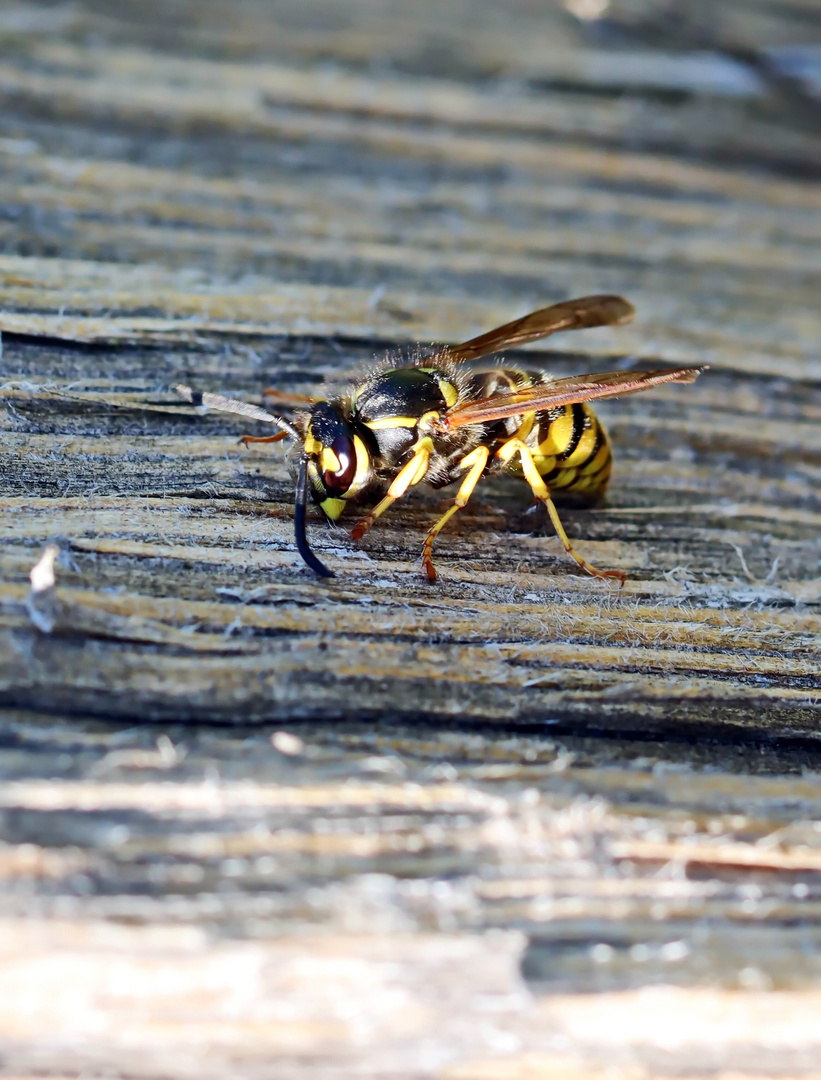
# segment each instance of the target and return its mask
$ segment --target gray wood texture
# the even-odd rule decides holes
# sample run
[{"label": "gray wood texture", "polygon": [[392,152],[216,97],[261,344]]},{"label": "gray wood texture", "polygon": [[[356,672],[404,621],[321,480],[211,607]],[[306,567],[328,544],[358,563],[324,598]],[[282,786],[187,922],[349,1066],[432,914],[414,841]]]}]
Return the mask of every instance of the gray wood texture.
[{"label": "gray wood texture", "polygon": [[[635,0],[446,4],[384,0],[168,0],[162,3],[2,3],[0,11],[0,1075],[459,1079],[820,1076],[821,569],[821,190],[821,5],[815,0],[666,4]],[[439,584],[427,584],[417,561],[424,533],[450,494],[413,491],[360,543],[312,518],[311,541],[338,576],[320,582],[301,564],[292,539],[292,484],[280,447],[243,448],[240,419],[186,408],[170,389],[178,381],[259,401],[263,386],[323,396],[342,390],[386,354],[466,338],[544,304],[592,292],[621,292],[639,311],[634,325],[557,337],[507,357],[560,376],[645,362],[711,364],[699,381],[600,406],[614,440],[615,476],[603,507],[561,509],[568,532],[591,562],[629,574],[624,588],[578,573],[516,479],[488,480],[437,541]],[[31,596],[28,575],[49,542],[59,548],[55,588]]]}]

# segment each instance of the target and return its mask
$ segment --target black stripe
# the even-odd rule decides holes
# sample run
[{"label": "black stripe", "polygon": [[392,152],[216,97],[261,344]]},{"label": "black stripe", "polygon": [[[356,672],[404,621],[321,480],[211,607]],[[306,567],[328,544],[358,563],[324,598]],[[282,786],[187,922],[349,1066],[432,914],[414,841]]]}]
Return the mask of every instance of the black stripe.
[{"label": "black stripe", "polygon": [[[565,416],[566,410],[566,406],[557,406],[537,414],[535,423],[537,432],[537,444],[539,447],[549,439],[552,426],[556,421]],[[557,454],[549,454],[550,457],[557,458]]]},{"label": "black stripe", "polygon": [[298,552],[307,566],[321,577],[331,577],[336,576],[312,552],[308,543],[306,531],[306,510],[308,486],[306,460],[303,456],[300,462],[295,496],[294,523],[295,538]]},{"label": "black stripe", "polygon": [[573,428],[570,441],[568,445],[562,453],[556,455],[556,460],[562,462],[568,459],[576,449],[584,432],[588,419],[586,411],[581,403],[576,403],[571,406],[573,417]]},{"label": "black stripe", "polygon": [[591,415],[590,418],[596,429],[596,436],[592,450],[586,458],[575,466],[581,473],[589,465],[601,448],[604,443],[604,432],[602,426],[595,417]]},{"label": "black stripe", "polygon": [[602,465],[594,473],[585,475],[584,478],[586,482],[594,481],[603,474],[606,470],[610,468],[612,461],[612,455],[609,454]]}]

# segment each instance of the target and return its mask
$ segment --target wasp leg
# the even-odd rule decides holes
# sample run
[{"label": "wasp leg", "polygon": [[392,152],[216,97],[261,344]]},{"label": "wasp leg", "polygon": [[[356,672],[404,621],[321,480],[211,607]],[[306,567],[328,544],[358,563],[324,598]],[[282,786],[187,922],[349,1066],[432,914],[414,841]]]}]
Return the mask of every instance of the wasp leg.
[{"label": "wasp leg", "polygon": [[284,431],[277,433],[277,434],[265,437],[258,437],[246,435],[241,437],[241,441],[247,446],[252,443],[275,443],[287,437],[288,433]]},{"label": "wasp leg", "polygon": [[507,463],[518,453],[524,475],[531,488],[536,499],[545,504],[554,528],[566,551],[576,561],[579,566],[592,576],[618,579],[622,585],[627,577],[622,571],[601,571],[590,564],[577,553],[570,542],[561,523],[555,505],[551,499],[549,490],[537,469],[530,450],[522,441],[515,437],[502,445],[495,455]]},{"label": "wasp leg", "polygon": [[485,446],[479,446],[459,462],[460,467],[470,470],[462,482],[452,505],[433,526],[428,533],[423,546],[422,555],[422,564],[431,583],[437,581],[437,573],[432,562],[431,555],[434,542],[437,535],[452,516],[460,509],[466,505],[487,464],[489,453],[489,448]]},{"label": "wasp leg", "polygon": [[433,444],[431,438],[427,437],[419,442],[412,457],[401,470],[391,484],[385,497],[366,515],[352,528],[351,535],[354,540],[360,540],[377,519],[398,499],[402,497],[410,487],[419,483],[427,473]]}]

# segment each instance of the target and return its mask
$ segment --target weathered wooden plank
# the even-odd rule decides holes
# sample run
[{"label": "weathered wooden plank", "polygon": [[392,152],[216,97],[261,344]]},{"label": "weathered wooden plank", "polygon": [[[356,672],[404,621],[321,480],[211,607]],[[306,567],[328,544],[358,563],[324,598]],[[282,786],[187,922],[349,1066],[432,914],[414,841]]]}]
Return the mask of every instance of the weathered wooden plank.
[{"label": "weathered wooden plank", "polygon": [[[306,0],[171,0],[160,9],[87,0],[81,5],[7,4],[0,16],[0,874],[0,1071],[5,1075],[259,1076],[448,1078],[814,1076],[818,1070],[821,665],[819,155],[811,82],[797,82],[778,47],[815,41],[818,0],[694,3],[678,14],[646,0],[612,0],[597,18],[577,4],[455,4]],[[300,562],[292,540],[292,481],[282,453],[243,449],[237,418],[191,411],[170,390],[179,380],[257,400],[266,384],[301,393],[338,393],[388,349],[406,355],[414,342],[456,341],[553,299],[602,290],[626,294],[639,308],[634,326],[559,339],[510,358],[560,375],[633,364],[637,356],[713,365],[697,383],[603,406],[617,457],[608,503],[562,514],[582,552],[630,575],[623,589],[576,574],[514,480],[488,482],[440,541],[438,587],[419,577],[418,545],[442,500],[420,492],[405,500],[360,545],[312,520],[311,539],[339,576],[320,584]],[[29,595],[29,572],[49,540],[60,546],[56,588]]]},{"label": "weathered wooden plank", "polygon": [[[739,1076],[754,1077],[763,1061],[790,1063],[796,1075],[815,1076],[801,1067],[818,1051],[817,1041],[803,1037],[818,1006],[817,994],[746,994],[741,1005],[738,993],[669,991],[648,1002],[636,992],[592,997],[559,996],[542,1003],[522,1000],[517,992],[514,960],[517,934],[500,935],[479,949],[476,940],[452,935],[416,936],[387,951],[379,937],[311,938],[300,944],[272,940],[252,947],[240,942],[205,946],[202,932],[157,926],[147,938],[125,926],[96,932],[61,919],[42,936],[21,933],[19,925],[3,926],[4,966],[19,996],[10,1017],[26,1035],[25,1003],[36,990],[25,977],[24,947],[38,958],[41,971],[55,982],[47,1046],[63,1049],[67,1066],[81,1060],[106,1069],[112,1047],[141,1051],[133,1075],[148,1076],[167,1062],[169,1043],[179,1047],[173,1066],[177,1075],[215,1077],[239,1066],[249,1075],[263,1075],[273,1056],[285,1075],[341,1076],[353,1062],[349,1047],[354,1039],[367,1055],[369,1075],[378,1075],[401,1056],[407,1070],[425,1073],[433,1059],[442,1078],[562,1076],[601,1077],[612,1071],[612,1054],[627,1046],[625,1077],[662,1076],[664,1067],[685,1044],[695,1060],[709,1064],[712,1046],[722,1031],[731,1032]],[[79,996],[61,978],[62,971],[85,954],[92,945],[97,987]],[[356,1014],[335,1005],[347,995],[367,1003],[368,1027],[357,1029]],[[532,1029],[540,1030],[541,1050],[518,1055],[513,1048]],[[178,1001],[195,1001],[208,1025],[192,1024]],[[436,984],[439,1000],[463,1006],[452,1012],[430,1006],[429,989]],[[13,1055],[19,1066],[36,1068],[42,1055]],[[311,1063],[320,1047],[334,1063],[319,1070]],[[559,1050],[563,1037],[580,1046],[575,1054]],[[660,1033],[661,1053],[647,1037],[650,1029]],[[138,987],[139,997],[119,988]]]},{"label": "weathered wooden plank", "polygon": [[[648,1077],[662,1074],[670,1053],[740,1072],[771,1060],[775,1076],[802,1069],[817,1053],[810,920],[816,909],[801,874],[818,862],[818,831],[795,820],[818,815],[818,777],[757,777],[683,770],[599,771],[560,755],[549,739],[479,739],[476,735],[351,733],[340,743],[329,728],[307,729],[277,749],[264,737],[176,730],[188,742],[151,744],[137,727],[121,731],[115,744],[101,731],[80,722],[60,736],[89,780],[6,783],[2,810],[39,816],[52,827],[51,850],[30,846],[1,862],[6,882],[40,882],[35,911],[54,914],[35,930],[11,917],[3,922],[4,982],[0,995],[8,1061],[23,1068],[55,1057],[105,1068],[138,1037],[144,1052],[140,1075],[155,1075],[186,1047],[192,1068],[223,1070],[237,1038],[244,1039],[239,1068],[249,1075],[273,1053],[287,1075],[312,1075],[301,1055],[309,1048],[341,1076],[363,1052],[371,1069],[411,1051],[397,1033],[396,1014],[367,997],[384,993],[387,970],[398,1007],[417,1017],[411,1035],[437,1046],[438,1074],[516,1076],[530,1058],[538,1069],[570,1039],[581,1076],[595,1076],[603,1061],[623,1053]],[[693,879],[679,874],[612,877],[614,866],[648,857],[682,869],[692,857],[739,868],[734,876]],[[768,954],[750,943],[766,930],[768,919],[805,921],[786,966],[750,967]],[[64,896],[44,893],[47,881],[115,879],[120,893],[83,900],[89,920],[77,923]],[[346,927],[346,935],[269,936],[297,919],[303,873],[311,875],[313,918]],[[716,943],[705,927],[724,915],[724,989],[687,988]],[[486,1044],[463,1046],[458,1032],[488,994],[498,1005]],[[47,1041],[25,1003],[51,970],[59,990],[49,997]],[[267,929],[266,940],[240,943],[205,933],[217,918]],[[554,982],[593,979],[607,994],[543,996],[546,971]],[[417,870],[405,887],[351,872],[374,862]],[[76,1003],[56,974],[67,963],[88,973],[78,1029]],[[647,813],[676,840],[665,851],[641,851]],[[625,989],[643,971],[683,985],[652,996]],[[350,977],[365,1005],[334,1025]],[[390,895],[399,908],[380,935],[365,934]],[[306,1028],[286,1029],[275,1018],[298,1007]],[[748,876],[757,850],[759,866],[782,871],[756,884]],[[148,874],[164,884],[160,896],[142,894],[136,884]],[[519,926],[476,945],[479,926]],[[41,752],[53,753],[54,721],[41,726]],[[150,929],[102,924],[104,915],[131,922],[150,919]],[[409,929],[432,921],[449,929],[429,937]],[[368,1015],[367,1041],[356,1043],[356,1017]],[[30,739],[39,727],[20,715],[16,729]],[[524,994],[516,967],[521,961],[536,997]],[[440,884],[435,889],[417,871],[434,866]],[[202,766],[219,768],[222,778],[202,781]],[[794,989],[764,994],[768,980]],[[601,800],[602,781],[610,784],[611,806]],[[624,1017],[639,1009],[640,1022],[625,1024]],[[247,1002],[237,1020],[236,994]],[[266,1020],[258,1033],[248,1016]],[[337,784],[340,765],[350,782]],[[214,986],[205,998],[194,986]]]},{"label": "weathered wooden plank", "polygon": [[[518,93],[455,83],[449,80],[370,76],[329,69],[318,79],[313,71],[268,62],[235,64],[164,56],[132,49],[80,47],[63,42],[40,42],[27,50],[25,65],[8,61],[0,67],[0,84],[8,93],[23,93],[64,112],[80,104],[133,115],[147,114],[237,128],[256,133],[289,122],[282,110],[321,110],[325,126],[337,114],[410,120],[417,124],[440,124],[508,132],[529,132],[607,142],[626,138],[663,149],[687,139],[692,152],[742,156],[757,152],[764,138],[768,141],[771,162],[780,155],[802,155],[805,168],[812,168],[814,158],[806,159],[812,136],[752,115],[742,131],[732,123],[736,112],[717,108],[695,110],[658,103],[650,115],[620,101],[566,93],[552,101],[521,87]],[[557,81],[566,78],[567,54],[553,64]],[[601,71],[601,64],[590,63],[591,74]],[[661,56],[661,64],[676,62]]]}]

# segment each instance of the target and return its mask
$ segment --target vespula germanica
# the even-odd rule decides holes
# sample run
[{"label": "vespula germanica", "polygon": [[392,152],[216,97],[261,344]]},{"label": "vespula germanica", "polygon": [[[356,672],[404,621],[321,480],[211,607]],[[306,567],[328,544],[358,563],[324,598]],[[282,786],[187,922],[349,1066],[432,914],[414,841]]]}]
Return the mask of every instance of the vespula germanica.
[{"label": "vespula germanica", "polygon": [[575,550],[563,529],[550,489],[579,494],[594,503],[606,490],[612,467],[611,445],[605,428],[587,403],[592,400],[633,394],[667,382],[692,383],[703,366],[647,370],[620,370],[554,379],[542,373],[505,366],[477,372],[467,362],[562,331],[628,323],[635,314],[631,304],[617,295],[593,295],[543,308],[456,346],[446,346],[407,366],[379,368],[347,394],[328,401],[265,390],[266,397],[282,406],[310,406],[296,413],[290,422],[248,403],[179,386],[175,389],[186,401],[277,425],[282,430],[267,437],[243,436],[245,444],[293,440],[292,466],[296,479],[295,534],[298,551],[307,565],[320,576],[334,576],[309,548],[306,531],[306,508],[308,491],[328,519],[336,522],[348,507],[377,498],[350,533],[358,541],[390,506],[423,480],[437,488],[462,480],[452,504],[429,530],[422,549],[422,565],[430,581],[437,580],[431,554],[435,538],[451,517],[466,505],[481,477],[503,469],[522,477],[545,508],[566,551],[588,574],[625,581],[622,571],[596,569]]}]

